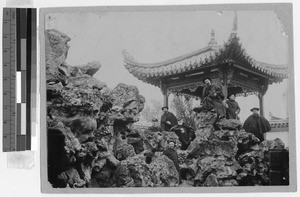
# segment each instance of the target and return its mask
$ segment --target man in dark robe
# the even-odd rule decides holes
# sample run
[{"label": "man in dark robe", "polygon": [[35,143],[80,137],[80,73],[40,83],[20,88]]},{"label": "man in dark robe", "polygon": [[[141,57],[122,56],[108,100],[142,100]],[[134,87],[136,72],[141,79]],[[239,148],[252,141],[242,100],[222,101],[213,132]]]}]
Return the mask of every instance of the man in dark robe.
[{"label": "man in dark robe", "polygon": [[167,149],[163,151],[163,154],[167,156],[170,160],[172,160],[178,172],[179,176],[179,183],[182,183],[181,177],[181,173],[179,163],[178,155],[176,150],[175,149],[175,142],[171,141],[168,142],[168,147]]},{"label": "man in dark robe", "polygon": [[163,131],[170,131],[170,129],[174,126],[178,124],[176,116],[172,113],[168,111],[168,107],[166,106],[164,107],[162,107],[163,113],[162,117],[161,118],[161,127]]},{"label": "man in dark robe", "polygon": [[193,129],[186,124],[184,122],[182,118],[178,118],[178,124],[173,127],[172,130],[173,131],[174,131],[179,138],[179,140],[181,143],[181,150],[186,150],[190,144],[195,138],[196,137],[195,134],[194,129]]},{"label": "man in dark robe", "polygon": [[254,113],[248,117],[245,121],[243,127],[244,128],[246,132],[253,133],[260,141],[264,141],[264,133],[265,133],[271,130],[271,127],[267,119],[262,116],[261,116],[258,114],[259,108],[253,108],[249,111],[251,111]]},{"label": "man in dark robe", "polygon": [[226,116],[226,105],[224,101],[223,103],[224,96],[220,87],[216,87],[218,86],[212,84],[210,78],[205,78],[203,81],[205,85],[203,89],[201,100],[202,100],[202,105],[204,110],[210,110],[214,109],[217,113],[220,119],[225,118]]},{"label": "man in dark robe", "polygon": [[228,107],[227,110],[227,119],[237,119],[239,120],[238,114],[240,113],[240,108],[238,104],[235,100],[236,96],[235,94],[231,94],[228,96],[228,100],[226,100],[226,103]]}]

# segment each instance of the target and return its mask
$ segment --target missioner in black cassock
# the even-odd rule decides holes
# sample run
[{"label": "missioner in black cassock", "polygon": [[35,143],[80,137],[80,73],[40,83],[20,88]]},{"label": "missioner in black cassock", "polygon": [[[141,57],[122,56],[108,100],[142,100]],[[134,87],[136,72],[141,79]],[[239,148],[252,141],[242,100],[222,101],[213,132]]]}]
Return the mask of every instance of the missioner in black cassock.
[{"label": "missioner in black cassock", "polygon": [[267,119],[262,116],[261,116],[258,114],[259,108],[253,108],[249,111],[251,111],[254,113],[248,117],[245,121],[243,127],[244,128],[246,132],[253,133],[260,141],[264,141],[264,133],[265,133],[271,130],[271,127]]},{"label": "missioner in black cassock", "polygon": [[170,129],[174,126],[178,124],[176,116],[172,113],[168,111],[168,106],[167,108],[166,106],[162,108],[163,112],[164,112],[161,118],[161,126],[162,130],[166,131],[170,131]]}]

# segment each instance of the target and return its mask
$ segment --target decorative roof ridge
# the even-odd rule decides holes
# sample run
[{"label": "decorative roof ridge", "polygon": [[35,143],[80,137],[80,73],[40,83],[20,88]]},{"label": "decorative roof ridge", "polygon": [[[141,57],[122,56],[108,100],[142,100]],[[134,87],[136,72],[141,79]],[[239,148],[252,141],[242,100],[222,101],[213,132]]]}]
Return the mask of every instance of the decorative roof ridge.
[{"label": "decorative roof ridge", "polygon": [[227,42],[225,42],[223,46],[219,49],[222,50],[224,50],[225,47],[229,45],[233,42],[237,42],[237,43],[241,48],[245,56],[249,62],[250,63],[255,66],[259,64],[270,69],[274,69],[286,71],[288,68],[289,67],[285,64],[275,64],[267,63],[260,61],[256,60],[254,57],[247,53],[246,49],[245,48],[242,43],[241,41],[240,43],[240,38],[236,35],[232,36],[231,35]]},{"label": "decorative roof ridge", "polygon": [[288,69],[287,65],[283,64],[272,64],[259,61],[258,61],[254,59],[253,61],[256,63],[261,64],[262,64],[266,67],[274,69],[279,69],[284,70]]},{"label": "decorative roof ridge", "polygon": [[211,45],[209,46],[207,46],[193,52],[188,53],[177,57],[172,59],[156,63],[142,63],[135,61],[133,57],[125,50],[122,51],[124,58],[125,63],[129,63],[135,66],[141,67],[148,68],[160,67],[175,63],[182,60],[187,59],[200,54],[211,51],[212,52],[217,52],[221,46]]}]

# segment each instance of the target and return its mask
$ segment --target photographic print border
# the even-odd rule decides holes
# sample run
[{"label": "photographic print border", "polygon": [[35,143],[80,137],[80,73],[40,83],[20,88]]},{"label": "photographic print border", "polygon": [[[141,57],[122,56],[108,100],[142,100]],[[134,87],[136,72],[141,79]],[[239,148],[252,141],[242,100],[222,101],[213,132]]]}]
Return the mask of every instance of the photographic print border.
[{"label": "photographic print border", "polygon": [[[296,163],[296,139],[295,116],[295,98],[294,75],[293,34],[293,11],[291,3],[264,4],[227,4],[205,5],[151,6],[130,6],[76,7],[44,8],[40,9],[39,23],[40,47],[40,101],[41,105],[40,122],[41,126],[40,130],[41,160],[41,187],[43,193],[220,193],[251,192],[291,192],[296,191],[297,182],[296,178],[297,174]],[[289,140],[290,186],[256,186],[216,187],[174,187],[150,188],[148,187],[138,188],[66,188],[60,189],[56,188],[52,188],[47,179],[47,137],[46,133],[47,129],[46,118],[46,113],[42,113],[46,108],[46,85],[45,54],[45,44],[44,40],[45,22],[45,15],[48,13],[65,12],[88,12],[92,11],[107,12],[111,12],[160,11],[217,11],[220,10],[231,10],[274,11],[280,18],[284,26],[284,30],[288,37],[288,106],[289,128]]]}]

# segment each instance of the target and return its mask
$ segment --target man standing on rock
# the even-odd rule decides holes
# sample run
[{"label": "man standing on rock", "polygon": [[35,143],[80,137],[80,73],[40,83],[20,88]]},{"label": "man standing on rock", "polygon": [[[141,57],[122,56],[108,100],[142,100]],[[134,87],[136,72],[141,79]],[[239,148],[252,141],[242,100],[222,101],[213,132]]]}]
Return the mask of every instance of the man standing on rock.
[{"label": "man standing on rock", "polygon": [[202,81],[205,85],[203,89],[201,100],[203,106],[201,107],[205,110],[210,110],[214,109],[217,113],[219,117],[219,119],[222,119],[226,117],[226,107],[227,105],[224,100],[223,102],[224,96],[221,89],[221,88],[216,86],[211,83],[211,79],[210,78],[206,78]]},{"label": "man standing on rock", "polygon": [[163,108],[162,106],[163,115],[161,117],[161,127],[163,131],[170,131],[170,129],[174,126],[178,124],[176,116],[172,113],[167,110],[170,109],[166,106],[164,106]]},{"label": "man standing on rock", "polygon": [[246,132],[253,133],[260,141],[264,141],[264,133],[265,133],[271,130],[271,127],[267,119],[262,116],[261,116],[258,114],[259,108],[253,108],[249,111],[251,111],[254,113],[248,117],[245,121],[243,127],[244,128]]},{"label": "man standing on rock", "polygon": [[236,96],[235,94],[229,94],[228,99],[226,101],[227,106],[228,104],[227,113],[227,119],[235,119],[239,120],[238,114],[240,113],[240,108],[238,104],[235,100]]}]

